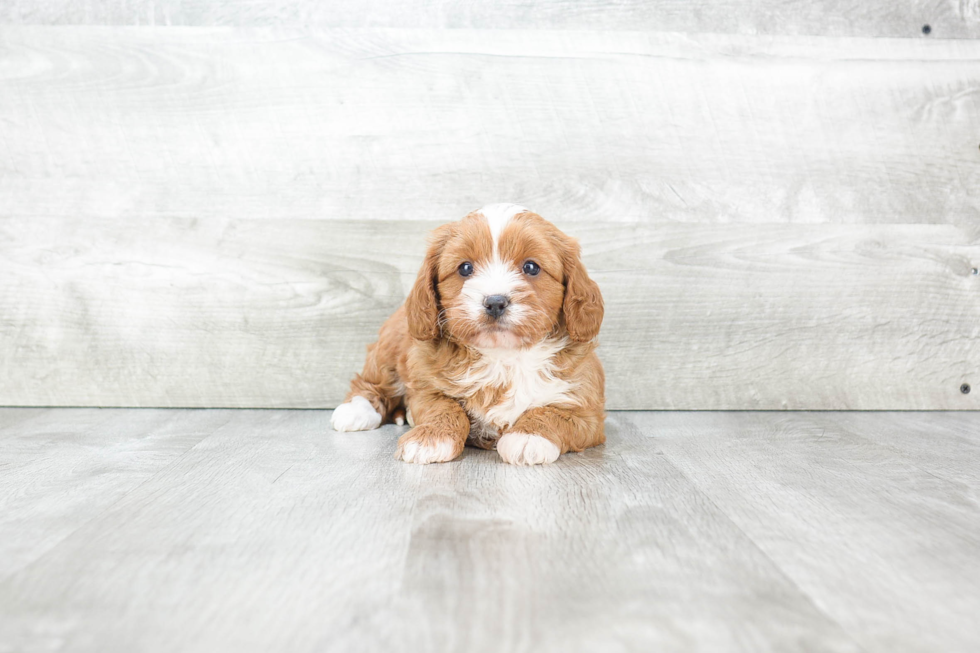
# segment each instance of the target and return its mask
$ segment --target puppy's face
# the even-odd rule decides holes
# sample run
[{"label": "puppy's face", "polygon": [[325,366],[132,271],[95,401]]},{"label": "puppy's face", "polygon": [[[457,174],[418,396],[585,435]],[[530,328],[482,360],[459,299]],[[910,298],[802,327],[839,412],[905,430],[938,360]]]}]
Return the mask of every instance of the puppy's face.
[{"label": "puppy's face", "polygon": [[557,244],[544,227],[543,219],[518,207],[487,207],[463,219],[443,246],[439,259],[437,288],[444,313],[444,330],[461,343],[483,348],[514,348],[540,341],[558,325],[564,292],[564,275],[562,257]]},{"label": "puppy's face", "polygon": [[597,286],[589,278],[579,259],[579,246],[542,217],[515,205],[492,205],[436,230],[420,274],[407,303],[410,331],[418,339],[451,338],[463,344],[481,348],[517,348],[535,343],[564,326],[573,340],[589,340],[597,334],[602,317],[602,301]]}]

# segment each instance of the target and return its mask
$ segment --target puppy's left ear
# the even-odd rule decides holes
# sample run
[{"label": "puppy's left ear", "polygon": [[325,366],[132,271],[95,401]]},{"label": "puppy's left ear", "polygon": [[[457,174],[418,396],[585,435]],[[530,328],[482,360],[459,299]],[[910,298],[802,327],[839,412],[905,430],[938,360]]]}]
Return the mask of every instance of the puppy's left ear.
[{"label": "puppy's left ear", "polygon": [[598,286],[589,276],[580,258],[580,245],[573,239],[567,238],[564,255],[565,291],[563,305],[566,327],[571,339],[576,342],[588,342],[598,335],[604,314],[604,308],[602,296]]}]

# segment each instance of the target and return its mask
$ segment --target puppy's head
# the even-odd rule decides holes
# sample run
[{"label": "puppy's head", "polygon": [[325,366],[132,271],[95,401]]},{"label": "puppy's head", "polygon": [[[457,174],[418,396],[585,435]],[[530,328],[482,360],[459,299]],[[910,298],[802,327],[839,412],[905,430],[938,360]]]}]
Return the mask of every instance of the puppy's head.
[{"label": "puppy's head", "polygon": [[423,266],[406,302],[409,329],[415,339],[426,340],[448,337],[467,345],[483,348],[516,348],[532,344],[564,328],[572,341],[587,342],[598,334],[603,315],[603,301],[597,285],[589,277],[581,261],[579,243],[536,214],[513,204],[498,204],[485,207],[456,222],[445,225],[433,232]]}]

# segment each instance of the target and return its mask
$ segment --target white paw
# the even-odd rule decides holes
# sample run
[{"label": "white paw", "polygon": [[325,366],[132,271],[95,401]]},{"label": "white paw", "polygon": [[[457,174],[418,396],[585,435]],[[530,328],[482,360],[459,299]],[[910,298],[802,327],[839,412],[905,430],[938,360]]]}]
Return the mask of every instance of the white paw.
[{"label": "white paw", "polygon": [[505,462],[516,465],[531,465],[552,463],[560,456],[560,449],[548,439],[538,435],[519,432],[508,432],[497,441],[497,451]]},{"label": "white paw", "polygon": [[455,439],[451,434],[442,433],[430,425],[416,426],[399,438],[395,458],[409,463],[426,464],[451,461],[462,453],[464,441]]},{"label": "white paw", "polygon": [[409,442],[404,445],[399,452],[400,459],[408,463],[425,464],[443,462],[447,462],[455,458],[455,452],[452,442],[446,441],[431,445],[422,445],[416,442]]},{"label": "white paw", "polygon": [[333,412],[331,419],[331,425],[334,430],[344,432],[370,430],[378,428],[383,418],[366,398],[359,396],[354,396],[351,401],[338,406]]}]

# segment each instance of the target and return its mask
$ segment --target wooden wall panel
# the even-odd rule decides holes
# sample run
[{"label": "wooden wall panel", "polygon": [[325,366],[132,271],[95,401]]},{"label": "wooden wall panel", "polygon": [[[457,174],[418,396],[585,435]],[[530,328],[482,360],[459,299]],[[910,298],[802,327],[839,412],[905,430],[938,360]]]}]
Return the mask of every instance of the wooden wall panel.
[{"label": "wooden wall panel", "polygon": [[602,337],[611,408],[975,409],[980,392],[959,393],[961,383],[977,384],[980,241],[980,43],[974,41],[653,34],[607,32],[248,28],[2,27],[0,39],[0,405],[57,405],[330,407],[338,401],[382,320],[401,302],[420,261],[425,231],[491,201],[524,202],[579,236],[610,306]]},{"label": "wooden wall panel", "polygon": [[41,28],[4,28],[0,80],[0,216],[359,219],[453,219],[490,201],[520,201],[552,217],[573,220],[715,223],[948,223],[970,228],[980,222],[980,42],[652,35],[601,33],[344,30]]},{"label": "wooden wall panel", "polygon": [[362,0],[355,2],[340,0],[266,0],[243,2],[229,0],[7,0],[0,7],[0,23],[40,24],[234,26],[313,25],[323,27],[620,30],[796,35],[923,37],[922,25],[930,25],[929,38],[977,38],[980,34],[980,4],[975,0],[949,0],[943,3],[924,0],[823,0],[806,3],[792,0],[726,0],[715,2],[688,2],[681,0],[524,0],[501,3],[490,0]]},{"label": "wooden wall panel", "polygon": [[[31,405],[227,406],[328,407],[339,403],[380,323],[402,302],[420,264],[425,232],[437,223],[294,220],[93,220],[8,218],[0,224],[0,346],[0,404]],[[962,230],[950,225],[670,225],[561,223],[584,244],[587,264],[604,291],[608,312],[601,336],[610,408],[681,409],[980,409],[980,277],[972,274],[980,249]],[[979,388],[967,396],[958,390],[965,381]]]}]

